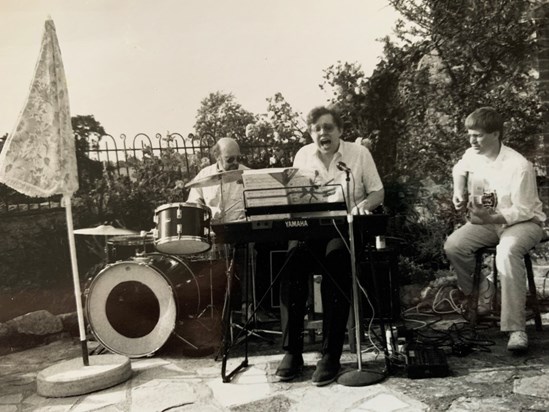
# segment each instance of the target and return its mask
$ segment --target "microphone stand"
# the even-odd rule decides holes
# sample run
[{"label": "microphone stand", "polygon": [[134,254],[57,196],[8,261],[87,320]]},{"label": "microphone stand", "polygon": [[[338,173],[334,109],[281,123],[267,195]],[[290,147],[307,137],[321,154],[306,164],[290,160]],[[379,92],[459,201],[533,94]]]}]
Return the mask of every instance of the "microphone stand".
[{"label": "microphone stand", "polygon": [[347,194],[349,201],[347,208],[347,218],[349,235],[350,249],[352,284],[352,289],[353,295],[352,299],[354,318],[354,324],[356,344],[357,362],[357,369],[341,374],[337,380],[338,383],[345,386],[352,386],[357,387],[370,385],[379,382],[384,378],[383,374],[371,371],[362,370],[361,341],[361,320],[360,315],[358,283],[354,230],[354,221],[351,207],[350,180],[350,169],[344,169],[346,176],[346,180]]}]

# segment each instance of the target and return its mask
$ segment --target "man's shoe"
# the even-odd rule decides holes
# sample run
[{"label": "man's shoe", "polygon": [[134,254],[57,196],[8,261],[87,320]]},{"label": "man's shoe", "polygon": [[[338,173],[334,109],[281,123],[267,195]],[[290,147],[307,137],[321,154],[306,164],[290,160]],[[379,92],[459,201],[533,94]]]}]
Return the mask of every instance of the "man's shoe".
[{"label": "man's shoe", "polygon": [[275,374],[279,379],[281,381],[289,381],[293,379],[301,373],[304,363],[303,359],[302,354],[294,354],[286,353],[279,365],[275,373]]},{"label": "man's shoe", "polygon": [[496,291],[493,283],[487,279],[483,279],[485,280],[480,284],[479,288],[479,292],[477,312],[478,315],[483,316],[487,315],[491,313],[493,308],[493,303]]},{"label": "man's shoe", "polygon": [[514,331],[510,332],[509,339],[507,347],[508,350],[513,352],[518,353],[527,351],[528,347],[528,337],[525,331]]},{"label": "man's shoe", "polygon": [[322,359],[318,362],[315,370],[312,377],[312,383],[317,386],[323,386],[327,385],[335,380],[338,374],[341,367],[339,360],[332,357],[328,355],[324,355]]}]

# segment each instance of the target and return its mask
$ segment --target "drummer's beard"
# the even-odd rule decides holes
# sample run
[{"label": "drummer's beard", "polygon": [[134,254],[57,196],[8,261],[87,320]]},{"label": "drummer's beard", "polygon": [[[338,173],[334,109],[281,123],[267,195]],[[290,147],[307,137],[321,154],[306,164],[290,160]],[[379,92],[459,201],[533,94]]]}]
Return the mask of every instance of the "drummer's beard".
[{"label": "drummer's beard", "polygon": [[239,164],[237,163],[230,163],[225,166],[225,171],[233,170],[237,170],[239,168]]}]

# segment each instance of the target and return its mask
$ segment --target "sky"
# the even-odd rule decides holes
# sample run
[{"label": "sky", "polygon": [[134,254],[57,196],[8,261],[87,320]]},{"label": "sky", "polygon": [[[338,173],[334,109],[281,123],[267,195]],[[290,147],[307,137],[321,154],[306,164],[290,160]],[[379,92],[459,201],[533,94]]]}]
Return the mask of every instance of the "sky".
[{"label": "sky", "polygon": [[323,81],[324,70],[339,61],[360,64],[366,75],[370,75],[383,54],[380,38],[392,34],[397,14],[386,0],[0,0],[0,135],[12,132],[27,97],[40,47],[45,21],[50,15],[55,24],[67,79],[72,115],[93,115],[112,136],[177,132],[185,135],[192,132],[199,103],[212,92],[232,93],[244,109],[256,114],[266,112],[267,99],[279,91],[296,111],[306,114],[312,107],[326,103],[330,97],[318,87]]}]

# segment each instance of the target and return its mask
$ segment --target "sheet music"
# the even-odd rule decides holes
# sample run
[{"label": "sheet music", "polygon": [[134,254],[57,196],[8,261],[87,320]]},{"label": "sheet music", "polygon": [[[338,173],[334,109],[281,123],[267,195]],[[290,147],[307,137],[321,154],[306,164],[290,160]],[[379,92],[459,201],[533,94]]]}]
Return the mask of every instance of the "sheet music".
[{"label": "sheet music", "polygon": [[[315,170],[290,168],[270,168],[245,170],[242,177],[244,186],[244,199],[246,208],[305,204],[344,202],[343,188],[339,185],[329,185],[319,182],[318,174]],[[250,220],[271,220],[292,218],[291,213],[272,214],[249,216]]]}]

